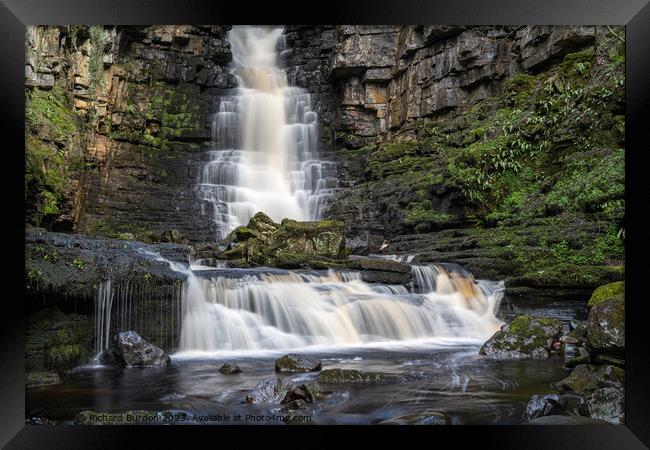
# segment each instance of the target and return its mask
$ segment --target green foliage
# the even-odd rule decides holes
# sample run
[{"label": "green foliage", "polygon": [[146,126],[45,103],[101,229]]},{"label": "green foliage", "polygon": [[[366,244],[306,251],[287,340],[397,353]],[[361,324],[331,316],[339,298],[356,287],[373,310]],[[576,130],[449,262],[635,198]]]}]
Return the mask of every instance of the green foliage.
[{"label": "green foliage", "polygon": [[27,125],[34,131],[43,132],[49,135],[51,139],[64,142],[70,140],[79,127],[79,118],[73,109],[69,98],[64,90],[58,86],[48,90],[34,89],[26,91],[25,113]]},{"label": "green foliage", "polygon": [[98,91],[104,87],[104,72],[103,59],[107,42],[107,34],[103,26],[97,25],[92,25],[89,30],[90,39],[89,40],[90,43],[88,57],[89,55],[88,70],[89,84],[88,88],[91,98],[95,100]]},{"label": "green foliage", "polygon": [[76,269],[83,270],[85,266],[85,265],[84,261],[78,258],[75,258],[72,262],[73,267],[78,268]]},{"label": "green foliage", "polygon": [[451,213],[435,211],[431,209],[430,201],[424,201],[426,202],[412,203],[412,208],[407,210],[404,220],[404,224],[411,226],[413,226],[416,232],[424,232],[429,231],[433,228],[440,228],[450,223],[454,220],[454,216]]}]

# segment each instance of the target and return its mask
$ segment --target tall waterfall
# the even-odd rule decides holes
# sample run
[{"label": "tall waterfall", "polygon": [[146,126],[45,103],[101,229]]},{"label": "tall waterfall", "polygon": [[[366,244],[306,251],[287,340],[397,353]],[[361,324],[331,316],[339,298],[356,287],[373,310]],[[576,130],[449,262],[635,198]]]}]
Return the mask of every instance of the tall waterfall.
[{"label": "tall waterfall", "polygon": [[312,109],[312,99],[305,89],[289,86],[285,72],[279,66],[280,51],[284,48],[283,28],[252,26],[236,26],[227,34],[233,53],[233,73],[238,81],[239,86],[234,95],[221,98],[213,122],[212,131],[214,148],[209,151],[209,161],[204,164],[196,188],[202,201],[202,213],[212,216],[216,226],[216,240],[239,225],[246,224],[255,213],[262,211],[278,222],[287,217],[298,220],[314,220],[320,218],[320,211],[326,194],[336,187],[336,179],[330,175],[335,165],[318,159],[319,140],[317,114]]},{"label": "tall waterfall", "polygon": [[410,293],[405,286],[380,286],[363,282],[358,273],[330,271],[324,274],[308,274],[293,272],[274,274],[259,272],[237,277],[218,275],[219,271],[205,277],[190,276],[184,292],[182,329],[180,343],[180,351],[240,351],[293,349],[314,346],[352,346],[401,341],[427,340],[433,338],[463,338],[483,341],[490,337],[503,324],[495,316],[501,296],[500,286],[492,282],[476,282],[470,275],[441,266],[414,267],[416,282]]}]

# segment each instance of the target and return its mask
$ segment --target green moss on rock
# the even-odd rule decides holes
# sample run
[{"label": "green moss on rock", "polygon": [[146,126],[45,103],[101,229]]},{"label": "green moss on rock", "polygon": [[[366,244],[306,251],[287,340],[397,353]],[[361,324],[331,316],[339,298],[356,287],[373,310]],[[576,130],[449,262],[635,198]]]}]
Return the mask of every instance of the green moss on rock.
[{"label": "green moss on rock", "polygon": [[620,281],[600,286],[594,290],[588,302],[588,306],[592,307],[610,298],[624,299],[624,282]]}]

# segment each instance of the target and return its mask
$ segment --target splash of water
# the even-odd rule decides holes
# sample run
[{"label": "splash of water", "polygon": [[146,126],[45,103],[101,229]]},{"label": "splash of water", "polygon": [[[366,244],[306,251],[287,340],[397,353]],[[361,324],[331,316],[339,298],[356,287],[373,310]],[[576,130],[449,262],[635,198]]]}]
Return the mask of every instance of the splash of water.
[{"label": "splash of water", "polygon": [[284,44],[282,28],[254,26],[235,26],[228,34],[234,59],[232,72],[238,80],[238,88],[235,95],[221,98],[218,111],[214,116],[212,131],[215,149],[209,152],[209,161],[204,164],[196,188],[202,201],[202,212],[213,217],[217,229],[215,238],[220,239],[238,225],[246,224],[255,213],[262,211],[278,222],[287,217],[298,220],[318,220],[326,197],[336,186],[334,164],[318,159],[319,144],[317,114],[313,110],[311,97],[304,89],[288,85],[286,74],[279,66],[279,50]]}]

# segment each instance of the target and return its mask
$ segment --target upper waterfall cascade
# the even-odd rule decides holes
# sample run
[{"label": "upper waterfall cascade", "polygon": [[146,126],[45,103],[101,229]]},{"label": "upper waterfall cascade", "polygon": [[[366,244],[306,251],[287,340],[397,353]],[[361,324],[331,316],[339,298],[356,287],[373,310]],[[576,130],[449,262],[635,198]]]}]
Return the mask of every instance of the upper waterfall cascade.
[{"label": "upper waterfall cascade", "polygon": [[213,147],[208,154],[209,160],[203,165],[196,188],[202,201],[202,213],[211,216],[214,220],[216,230],[215,239],[220,239],[237,226],[246,224],[255,213],[262,211],[278,222],[285,218],[300,220],[319,220],[324,199],[337,186],[333,163],[318,159],[319,139],[317,114],[313,109],[311,96],[305,89],[289,85],[285,71],[280,66],[281,53],[285,46],[283,28],[255,26],[235,26],[228,34],[233,56],[232,73],[238,81],[238,87],[233,95],[220,98],[218,112],[214,115],[212,129]]}]

